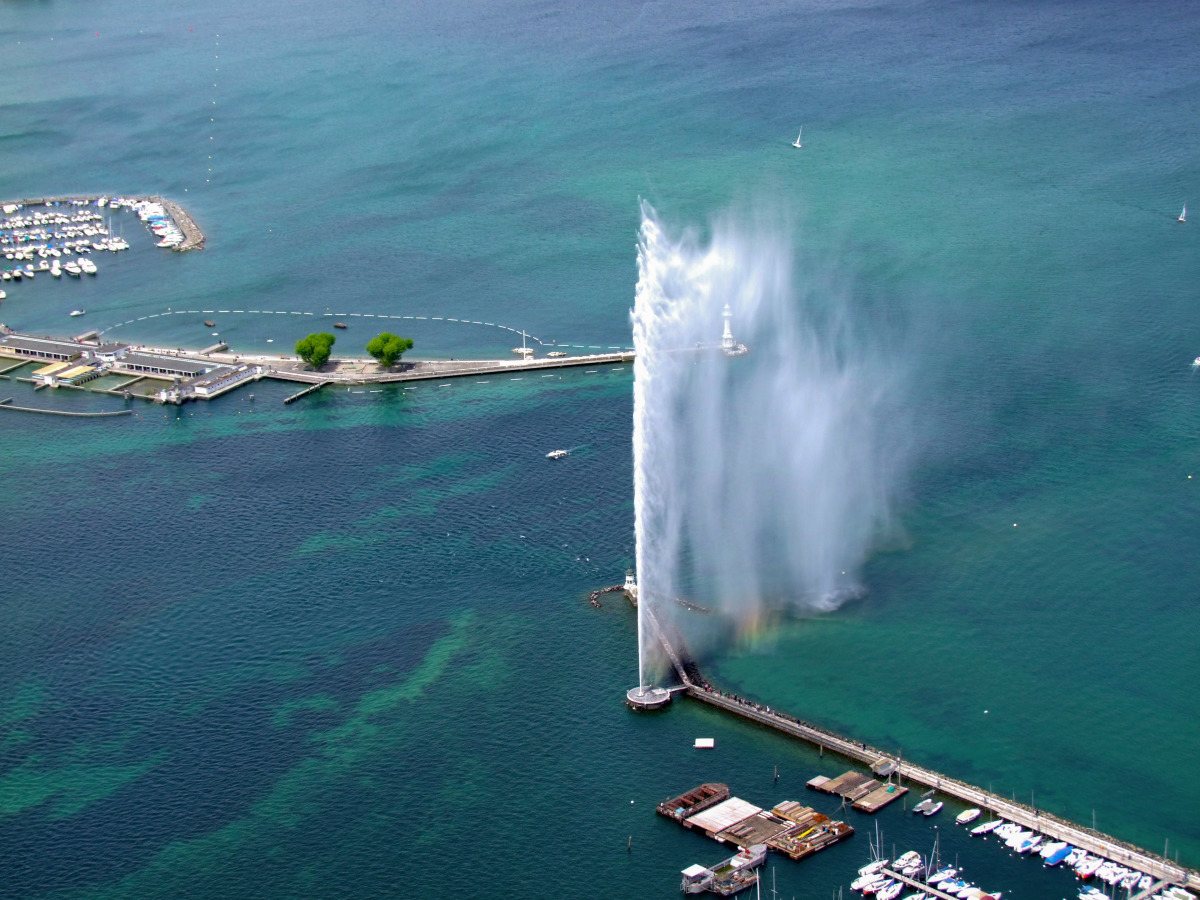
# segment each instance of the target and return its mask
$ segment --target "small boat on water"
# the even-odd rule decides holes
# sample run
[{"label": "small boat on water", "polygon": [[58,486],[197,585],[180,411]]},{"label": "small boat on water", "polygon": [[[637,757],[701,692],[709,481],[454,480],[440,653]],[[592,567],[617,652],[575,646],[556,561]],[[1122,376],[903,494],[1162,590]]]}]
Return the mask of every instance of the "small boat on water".
[{"label": "small boat on water", "polygon": [[682,871],[683,879],[679,888],[686,894],[697,894],[706,891],[723,896],[731,896],[756,884],[760,878],[756,868],[766,860],[767,848],[765,844],[755,844],[739,851],[733,856],[711,867],[693,865]]},{"label": "small boat on water", "polygon": [[77,309],[79,310],[74,310],[69,313],[69,317],[78,317],[84,315],[86,311],[82,309]]},{"label": "small boat on water", "polygon": [[568,356],[567,352],[561,351],[552,351],[546,354],[551,358],[560,358]]},{"label": "small boat on water", "polygon": [[565,458],[571,454],[568,450],[559,449],[551,451],[546,454],[546,458],[554,460]]},{"label": "small boat on water", "polygon": [[913,814],[923,813],[933,805],[932,799],[927,798],[918,802],[911,810]]},{"label": "small boat on water", "polygon": [[1018,854],[1023,854],[1031,852],[1039,846],[1042,841],[1042,835],[1034,834],[1020,844],[1017,848]]},{"label": "small boat on water", "polygon": [[207,327],[215,327],[215,325],[214,321],[210,320],[205,320],[203,324]]},{"label": "small boat on water", "polygon": [[1180,214],[1176,220],[1181,223],[1186,223],[1187,219],[1187,208],[1185,203]]},{"label": "small boat on water", "polygon": [[877,859],[857,870],[860,876],[873,875],[878,873],[887,866],[889,861],[886,859]]},{"label": "small boat on water", "polygon": [[1043,854],[1045,860],[1044,865],[1048,867],[1054,867],[1065,861],[1075,850],[1068,845],[1064,846],[1048,855]]},{"label": "small boat on water", "polygon": [[1085,880],[1094,876],[1104,861],[1099,857],[1090,855],[1085,857],[1082,861],[1076,864],[1075,869],[1076,873],[1080,878]]},{"label": "small boat on water", "polygon": [[334,322],[334,328],[345,329],[348,327],[346,323],[342,322]]},{"label": "small boat on water", "polygon": [[97,267],[91,259],[85,257],[80,259],[78,265],[83,272],[90,275],[97,275]]},{"label": "small boat on water", "polygon": [[802,127],[801,127],[796,141],[792,143],[792,146],[798,149],[802,149],[802,140],[801,142],[802,134]]},{"label": "small boat on water", "polygon": [[1003,824],[1003,820],[996,819],[977,826],[970,830],[972,835],[983,835],[993,831]]},{"label": "small boat on water", "polygon": [[932,816],[939,812],[943,807],[943,802],[939,800],[922,813],[927,817]]},{"label": "small boat on water", "polygon": [[877,882],[881,884],[887,880],[887,877],[880,874],[876,871],[863,874],[850,883],[851,890],[861,891]]},{"label": "small boat on water", "polygon": [[928,884],[935,885],[948,879],[952,879],[957,873],[957,869],[950,867],[945,867],[932,875],[928,880]]},{"label": "small boat on water", "polygon": [[5,291],[1,290],[0,291],[0,300],[3,300],[7,298],[7,295]]},{"label": "small boat on water", "polygon": [[979,818],[982,812],[979,808],[973,808],[961,812],[956,818],[956,824],[964,825],[974,821]]},{"label": "small boat on water", "polygon": [[891,884],[887,885],[876,893],[877,900],[896,900],[905,887],[904,883],[900,881],[893,881]]}]

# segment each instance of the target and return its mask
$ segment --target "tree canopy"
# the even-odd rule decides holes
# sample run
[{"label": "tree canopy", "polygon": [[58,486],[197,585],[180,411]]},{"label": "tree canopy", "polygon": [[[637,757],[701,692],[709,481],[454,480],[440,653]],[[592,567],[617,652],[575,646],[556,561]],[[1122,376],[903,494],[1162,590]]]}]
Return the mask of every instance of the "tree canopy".
[{"label": "tree canopy", "polygon": [[298,341],[295,348],[295,353],[303,360],[317,370],[329,359],[332,347],[336,340],[335,335],[328,333],[313,333]]},{"label": "tree canopy", "polygon": [[411,338],[400,337],[391,333],[383,332],[378,335],[367,343],[366,350],[383,368],[390,368],[402,355],[406,351],[412,349],[414,343]]}]

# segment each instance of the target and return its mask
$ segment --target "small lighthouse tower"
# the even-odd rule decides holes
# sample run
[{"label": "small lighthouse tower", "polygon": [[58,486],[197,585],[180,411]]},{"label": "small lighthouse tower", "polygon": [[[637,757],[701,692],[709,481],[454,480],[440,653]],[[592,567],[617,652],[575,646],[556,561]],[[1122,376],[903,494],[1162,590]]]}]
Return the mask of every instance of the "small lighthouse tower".
[{"label": "small lighthouse tower", "polygon": [[732,333],[731,325],[732,313],[730,306],[726,304],[723,310],[724,328],[721,343],[721,349],[725,355],[731,357],[745,355],[748,351],[746,345],[736,342]]},{"label": "small lighthouse tower", "polygon": [[635,608],[638,602],[638,587],[634,570],[629,568],[626,574],[623,589],[627,598]]},{"label": "small lighthouse tower", "polygon": [[729,305],[725,304],[723,312],[724,328],[722,338],[722,348],[727,354],[734,350],[735,344],[731,328],[731,324],[732,312]]}]

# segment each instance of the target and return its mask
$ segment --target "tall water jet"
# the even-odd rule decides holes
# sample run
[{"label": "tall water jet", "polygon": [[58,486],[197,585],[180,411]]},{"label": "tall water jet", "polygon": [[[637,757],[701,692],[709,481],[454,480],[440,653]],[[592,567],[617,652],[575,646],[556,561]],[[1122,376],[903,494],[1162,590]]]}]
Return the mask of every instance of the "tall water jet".
[{"label": "tall water jet", "polygon": [[694,596],[745,629],[770,605],[828,611],[862,590],[859,572],[873,545],[888,530],[895,493],[905,469],[909,432],[892,343],[856,322],[847,295],[832,278],[807,272],[799,289],[793,280],[795,261],[784,229],[746,228],[730,218],[716,224],[707,243],[690,231],[670,237],[649,205],[643,203],[638,252],[639,274],[632,320],[635,350],[633,436],[640,687],[650,684],[664,666],[651,619],[664,619],[674,599]]}]

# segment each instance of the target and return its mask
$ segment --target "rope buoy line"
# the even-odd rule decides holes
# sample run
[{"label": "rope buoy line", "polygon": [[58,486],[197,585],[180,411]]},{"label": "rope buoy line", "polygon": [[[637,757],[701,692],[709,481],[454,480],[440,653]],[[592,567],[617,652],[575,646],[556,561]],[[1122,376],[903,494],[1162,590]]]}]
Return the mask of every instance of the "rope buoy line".
[{"label": "rope buoy line", "polygon": [[503,324],[447,317],[358,313],[316,313],[303,311],[220,309],[204,309],[174,310],[170,309],[164,312],[144,315],[111,325],[97,332],[102,335],[119,328],[139,322],[174,315],[282,315],[337,318],[344,317],[445,322],[501,329],[529,339],[545,347],[567,347],[575,349],[612,350],[632,350],[628,347],[591,345],[559,344],[544,341],[533,334]]}]

